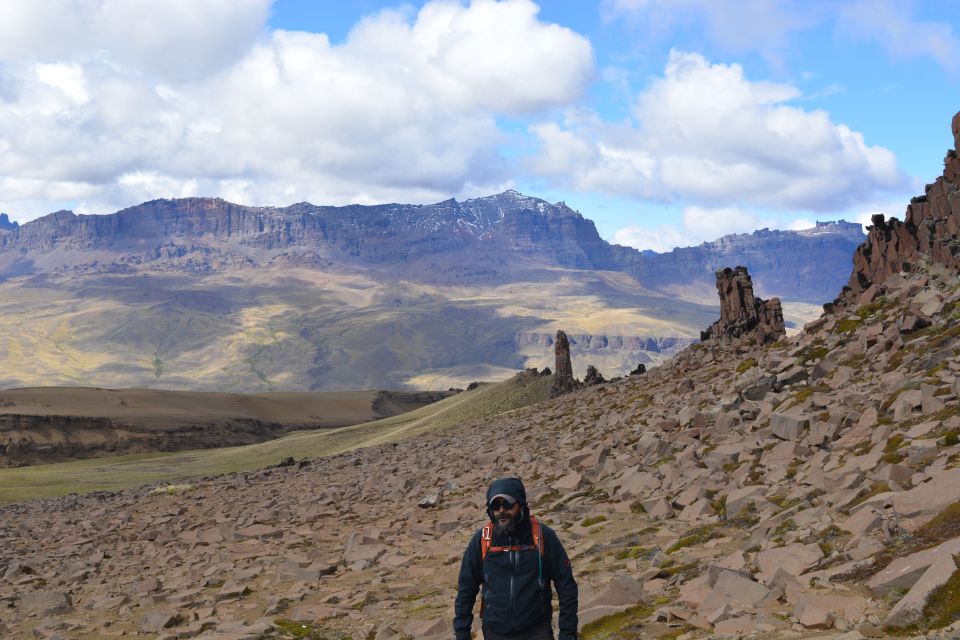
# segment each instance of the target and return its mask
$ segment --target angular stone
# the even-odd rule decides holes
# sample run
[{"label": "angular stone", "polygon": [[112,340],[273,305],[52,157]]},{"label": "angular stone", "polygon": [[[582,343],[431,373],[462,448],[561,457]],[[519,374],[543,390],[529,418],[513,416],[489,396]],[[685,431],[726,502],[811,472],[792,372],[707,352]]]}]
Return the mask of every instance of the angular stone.
[{"label": "angular stone", "polygon": [[806,628],[815,629],[828,629],[833,627],[835,619],[832,613],[820,607],[810,604],[802,604],[798,606],[799,611],[795,611],[799,623]]},{"label": "angular stone", "polygon": [[725,513],[727,518],[731,518],[737,515],[742,511],[750,504],[754,502],[762,496],[761,488],[755,485],[750,485],[739,489],[735,489],[726,495],[725,507],[726,511]]},{"label": "angular stone", "polygon": [[68,613],[73,610],[73,606],[71,597],[69,593],[58,591],[25,592],[20,598],[19,607],[25,611],[48,615]]},{"label": "angular stone", "polygon": [[714,634],[718,636],[725,636],[729,635],[744,636],[753,633],[755,626],[752,615],[744,615],[734,618],[730,618],[717,622],[714,627]]},{"label": "angular stone", "polygon": [[795,543],[782,547],[764,550],[758,553],[755,562],[760,571],[760,580],[765,583],[772,578],[778,569],[782,569],[791,575],[798,576],[817,565],[824,557],[819,545],[814,543],[804,544]]},{"label": "angular stone", "polygon": [[770,595],[770,591],[764,586],[732,571],[721,571],[719,576],[714,585],[700,605],[701,610],[710,611],[723,606],[742,609],[754,607],[765,598]]},{"label": "angular stone", "polygon": [[781,439],[795,442],[800,440],[808,429],[810,424],[808,419],[782,413],[774,413],[771,417],[771,421],[770,426],[772,434]]},{"label": "angular stone", "polygon": [[552,484],[552,487],[559,491],[576,491],[582,486],[584,481],[581,473],[574,471],[572,471]]},{"label": "angular stone", "polygon": [[182,624],[185,620],[184,617],[175,610],[167,610],[148,613],[142,618],[140,624],[140,630],[145,633],[159,633],[166,629]]},{"label": "angular stone", "polygon": [[960,554],[960,538],[954,538],[935,547],[902,557],[895,560],[871,578],[866,584],[874,593],[881,597],[885,596],[894,589],[911,589],[933,564],[950,569],[951,573],[955,568],[953,560],[954,555]]},{"label": "angular stone", "polygon": [[641,583],[627,574],[619,574],[601,591],[584,604],[584,608],[588,608],[603,605],[634,605],[644,600],[644,589]]},{"label": "angular stone", "polygon": [[886,625],[897,627],[902,627],[912,625],[920,621],[923,617],[923,611],[931,595],[940,587],[945,584],[958,569],[954,557],[947,558],[941,553],[941,557],[934,561],[907,592],[890,611],[885,620]]}]

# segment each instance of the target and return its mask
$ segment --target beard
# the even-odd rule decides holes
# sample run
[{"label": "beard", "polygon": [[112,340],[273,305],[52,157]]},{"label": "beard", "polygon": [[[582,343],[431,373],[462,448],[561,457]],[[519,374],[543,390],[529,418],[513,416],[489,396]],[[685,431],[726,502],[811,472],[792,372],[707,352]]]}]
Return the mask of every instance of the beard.
[{"label": "beard", "polygon": [[502,521],[499,516],[494,518],[494,525],[496,533],[511,536],[515,535],[519,527],[520,520],[522,516],[522,511],[515,516],[511,516]]}]

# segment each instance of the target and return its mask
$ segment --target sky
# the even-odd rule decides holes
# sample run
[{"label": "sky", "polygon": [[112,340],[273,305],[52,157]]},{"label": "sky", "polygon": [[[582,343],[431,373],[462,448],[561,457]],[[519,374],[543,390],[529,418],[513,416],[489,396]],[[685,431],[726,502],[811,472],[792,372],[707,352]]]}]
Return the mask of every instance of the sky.
[{"label": "sky", "polygon": [[941,173],[945,151],[953,145],[949,120],[960,108],[960,0],[437,0],[405,3],[377,0],[3,0],[0,4],[0,210],[21,223],[60,209],[102,215],[155,198],[209,196],[249,205],[419,203],[484,196],[510,189],[570,206],[594,221],[605,240],[661,252],[763,227],[795,229],[838,218],[867,223],[874,212],[901,218],[908,200]]}]

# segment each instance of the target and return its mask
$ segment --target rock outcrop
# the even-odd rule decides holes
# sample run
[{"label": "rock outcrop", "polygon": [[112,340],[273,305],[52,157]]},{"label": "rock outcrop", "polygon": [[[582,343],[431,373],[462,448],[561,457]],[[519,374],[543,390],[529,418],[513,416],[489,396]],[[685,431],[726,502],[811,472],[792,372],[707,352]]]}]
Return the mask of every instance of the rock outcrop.
[{"label": "rock outcrop", "polygon": [[720,319],[701,333],[701,341],[725,344],[742,341],[753,341],[759,344],[765,344],[773,342],[785,335],[785,326],[781,304],[778,297],[766,301],[754,296],[752,280],[746,267],[738,266],[734,269],[726,268],[716,272],[716,283],[720,301]]},{"label": "rock outcrop", "polygon": [[554,379],[551,391],[551,397],[555,397],[572,391],[579,387],[578,382],[573,375],[569,341],[566,335],[562,330],[558,330],[556,335],[555,344],[555,360]]},{"label": "rock outcrop", "polygon": [[924,195],[912,198],[902,221],[892,217],[885,221],[883,214],[874,215],[865,242],[855,251],[853,273],[834,305],[844,306],[871,301],[879,292],[871,286],[878,285],[895,273],[914,271],[919,260],[928,260],[944,266],[954,273],[960,272],[960,158],[957,151],[960,147],[960,111],[951,120],[955,147],[946,152],[943,175],[926,186]]}]

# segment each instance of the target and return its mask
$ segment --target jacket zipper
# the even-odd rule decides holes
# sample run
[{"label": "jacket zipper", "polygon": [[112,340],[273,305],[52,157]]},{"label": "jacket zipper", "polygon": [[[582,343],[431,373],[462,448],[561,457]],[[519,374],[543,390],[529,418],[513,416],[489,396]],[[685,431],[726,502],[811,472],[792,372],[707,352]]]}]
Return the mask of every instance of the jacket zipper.
[{"label": "jacket zipper", "polygon": [[[510,564],[511,568],[510,583],[510,604],[511,620],[515,620],[514,578],[516,571],[518,551],[510,551]],[[511,537],[511,546],[516,546],[516,540]]]}]

